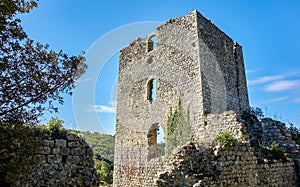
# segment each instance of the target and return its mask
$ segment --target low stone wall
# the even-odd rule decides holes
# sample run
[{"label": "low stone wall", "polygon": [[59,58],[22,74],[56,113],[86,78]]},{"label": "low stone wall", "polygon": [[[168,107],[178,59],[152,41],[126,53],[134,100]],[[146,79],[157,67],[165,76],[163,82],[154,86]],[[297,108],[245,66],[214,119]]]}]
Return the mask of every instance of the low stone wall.
[{"label": "low stone wall", "polygon": [[[245,186],[298,186],[296,172],[294,162],[291,160],[284,162],[280,160],[270,160],[267,158],[260,157],[255,156],[255,150],[247,143],[239,142],[237,145],[231,148],[227,148],[219,146],[213,147],[213,149],[205,149],[201,147],[196,147],[194,144],[190,143],[178,149],[175,155],[170,161],[170,166],[165,172],[161,173],[156,181],[156,186],[191,186],[195,187],[200,186],[237,186],[235,187]],[[265,162],[260,162],[262,160]]]},{"label": "low stone wall", "polygon": [[195,131],[196,131],[195,140],[200,143],[204,145],[211,145],[214,140],[219,133],[221,132],[228,131],[232,133],[232,134],[235,138],[239,138],[244,134],[246,133],[246,130],[244,126],[244,121],[240,118],[236,112],[232,111],[227,111],[220,114],[210,114],[203,116],[203,126],[202,124],[197,127]]},{"label": "low stone wall", "polygon": [[287,131],[285,124],[279,121],[274,120],[270,118],[265,118],[261,120],[262,136],[261,141],[262,145],[266,146],[270,146],[273,142],[277,142],[284,150],[287,153],[294,157],[299,157],[300,149],[299,145],[294,141],[293,141],[291,136]]},{"label": "low stone wall", "polygon": [[[279,121],[274,120],[270,118],[264,118],[260,121],[252,117],[247,120],[249,121],[246,121],[248,133],[250,135],[249,138],[252,146],[265,146],[265,147],[269,146],[274,142],[278,144],[285,153],[285,154],[294,159],[295,164],[297,168],[298,174],[299,177],[300,175],[300,148],[298,144],[293,140],[291,136],[288,132],[285,124]],[[251,119],[253,120],[248,120]]]},{"label": "low stone wall", "polygon": [[[114,168],[114,174],[122,177],[122,180],[114,180],[114,186],[130,187],[135,186],[133,187],[154,186],[154,178],[157,177],[157,173],[164,171],[165,169],[166,160],[164,156],[158,157],[153,158],[149,160],[147,158],[147,151],[146,147],[140,146],[141,147],[129,148],[124,146],[123,148],[124,150],[123,155],[129,155],[126,160],[118,157],[122,154],[116,155],[115,159],[119,159],[119,166]],[[119,153],[123,149],[118,149]],[[145,158],[140,157],[141,155]]]},{"label": "low stone wall", "polygon": [[68,132],[62,137],[58,138],[59,137],[48,136],[44,137],[43,144],[36,152],[35,156],[31,159],[36,163],[30,166],[29,167],[30,171],[28,174],[19,176],[18,179],[12,186],[52,186],[99,186],[99,177],[94,169],[93,152],[82,136]]}]

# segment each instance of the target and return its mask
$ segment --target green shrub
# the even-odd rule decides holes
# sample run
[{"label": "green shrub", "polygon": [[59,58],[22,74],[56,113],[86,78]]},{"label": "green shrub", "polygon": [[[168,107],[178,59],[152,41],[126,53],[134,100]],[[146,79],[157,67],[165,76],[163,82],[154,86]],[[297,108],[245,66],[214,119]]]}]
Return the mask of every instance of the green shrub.
[{"label": "green shrub", "polygon": [[112,184],[113,182],[113,163],[109,163],[104,161],[105,160],[99,160],[95,158],[94,157],[94,162],[95,162],[94,166],[97,172],[100,176],[100,180],[105,182],[109,184]]},{"label": "green shrub", "polygon": [[274,142],[270,145],[272,146],[266,147],[265,148],[270,154],[270,158],[273,159],[281,159],[283,161],[287,161],[287,158],[284,152],[281,148],[277,142]]},{"label": "green shrub", "polygon": [[225,132],[221,132],[217,135],[216,140],[217,142],[226,147],[231,147],[235,146],[235,145],[237,142],[237,140],[233,137],[231,133],[227,131],[223,131]]},{"label": "green shrub", "polygon": [[52,117],[48,123],[47,127],[46,125],[46,129],[47,129],[51,132],[55,132],[59,131],[62,127],[63,120],[57,119],[59,118],[54,118]]},{"label": "green shrub", "polygon": [[246,134],[242,134],[239,139],[241,141],[246,141],[247,139],[248,138],[244,135]]},{"label": "green shrub", "polygon": [[47,125],[41,125],[35,124],[37,125],[29,125],[28,127],[32,129],[36,137],[40,137],[44,139],[46,137],[61,138],[65,138],[67,133],[69,130],[66,129],[62,126],[63,122],[61,119],[52,117],[49,121]]}]

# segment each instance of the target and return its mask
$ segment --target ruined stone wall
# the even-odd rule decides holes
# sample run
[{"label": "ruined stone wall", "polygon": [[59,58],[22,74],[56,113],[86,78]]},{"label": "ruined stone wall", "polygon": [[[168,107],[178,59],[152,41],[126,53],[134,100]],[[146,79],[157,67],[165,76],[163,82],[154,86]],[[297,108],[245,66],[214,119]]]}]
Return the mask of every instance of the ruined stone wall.
[{"label": "ruined stone wall", "polygon": [[[121,51],[120,56],[118,84],[118,89],[116,134],[114,186],[120,186],[129,185],[134,181],[135,186],[142,186],[146,185],[145,180],[149,180],[149,185],[152,184],[156,171],[148,168],[155,168],[158,164],[162,169],[164,166],[163,158],[159,159],[152,152],[154,146],[149,139],[149,134],[159,124],[166,134],[168,117],[177,107],[180,99],[185,110],[189,109],[192,116],[191,124],[198,124],[202,109],[200,81],[200,73],[198,57],[197,35],[195,21],[195,14],[191,14],[183,18],[175,19],[170,21],[158,28],[155,34],[157,38],[157,48],[152,51],[147,51],[148,38],[138,39],[133,42],[126,48]],[[148,84],[151,79],[156,79],[156,99],[152,101],[147,98]],[[133,175],[132,170],[143,173],[143,175]]]},{"label": "ruined stone wall", "polygon": [[[209,21],[201,16],[198,12],[194,11],[186,16],[169,20],[158,28],[146,38],[138,38],[120,52],[119,64],[116,127],[114,181],[114,186],[128,186],[134,181],[134,186],[151,186],[156,174],[166,166],[164,157],[157,158],[156,151],[156,136],[151,135],[160,124],[164,132],[166,141],[168,137],[168,119],[178,106],[179,100],[186,116],[189,120],[193,137],[196,142],[207,144],[212,142],[216,134],[224,130],[234,130],[235,134],[240,135],[239,130],[243,129],[243,124],[237,121],[243,112],[249,108],[241,47]],[[152,99],[149,95],[152,80],[156,80],[156,98]],[[234,110],[232,121],[228,123],[222,113],[229,110]],[[157,48],[153,50],[151,38],[156,35]],[[218,114],[219,116],[211,118],[210,114]],[[159,164],[159,169],[150,169]]]},{"label": "ruined stone wall", "polygon": [[270,118],[264,118],[260,121],[256,121],[251,124],[247,125],[248,130],[247,130],[250,135],[250,141],[252,145],[260,146],[269,147],[274,143],[278,144],[288,157],[293,158],[293,159],[297,168],[298,176],[300,176],[300,146],[293,140],[291,136],[288,132],[285,124],[279,121],[274,120]]},{"label": "ruined stone wall", "polygon": [[[227,148],[219,146],[211,147],[213,149],[206,149],[202,147],[198,147],[191,143],[189,143],[182,147],[178,148],[167,169],[161,173],[156,181],[156,186],[162,187],[173,186],[191,186],[195,187],[206,186],[231,186],[235,187],[246,186],[251,186],[255,187],[264,186],[298,186],[294,162],[290,160],[286,162],[255,156],[255,150],[246,142],[240,142],[232,148]],[[260,160],[264,160],[266,162],[261,162]]]},{"label": "ruined stone wall", "polygon": [[262,145],[267,146],[269,146],[274,142],[278,143],[284,150],[286,152],[293,156],[299,156],[300,150],[300,148],[298,144],[293,140],[291,136],[287,131],[285,124],[279,121],[274,120],[270,118],[265,118],[261,120],[261,122],[262,136],[260,140]]},{"label": "ruined stone wall", "polygon": [[220,114],[209,114],[204,116],[203,118],[204,124],[200,126],[199,127],[195,133],[197,138],[196,141],[197,142],[202,145],[210,145],[220,132],[224,132],[226,131],[231,132],[231,133],[234,137],[238,139],[246,135],[247,131],[247,130],[243,121],[237,113],[233,111],[227,111]]},{"label": "ruined stone wall", "polygon": [[220,185],[227,186],[298,186],[297,182],[297,178],[296,169],[293,160],[286,161],[270,159],[266,157],[259,157],[255,155],[255,150],[249,144],[245,143],[240,143],[231,149],[226,148],[222,148],[219,150],[215,150],[214,155],[216,172],[218,176],[216,180],[207,181],[207,184],[211,185],[222,186]]},{"label": "ruined stone wall", "polygon": [[85,141],[83,137],[79,135],[71,133],[67,133],[64,137],[57,138],[59,137],[48,136],[44,137],[43,146],[39,147],[37,151],[32,159],[34,163],[33,165],[29,166],[30,171],[28,174],[19,176],[18,180],[11,186],[15,186],[77,186],[99,186],[99,177],[94,168],[93,151]]}]

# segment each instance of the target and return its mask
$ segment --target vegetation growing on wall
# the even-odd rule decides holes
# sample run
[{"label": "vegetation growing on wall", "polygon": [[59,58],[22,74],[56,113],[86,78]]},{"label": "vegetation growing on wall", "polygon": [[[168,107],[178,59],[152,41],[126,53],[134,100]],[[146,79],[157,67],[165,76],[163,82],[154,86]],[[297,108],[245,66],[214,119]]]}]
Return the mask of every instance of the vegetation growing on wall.
[{"label": "vegetation growing on wall", "polygon": [[168,117],[167,130],[167,135],[166,152],[168,156],[172,154],[172,150],[176,148],[178,146],[184,145],[185,143],[193,140],[192,134],[189,117],[189,111],[188,109],[186,113],[181,104],[181,100],[179,99],[178,105],[176,110],[172,114],[172,110],[170,116]]},{"label": "vegetation growing on wall", "polygon": [[236,145],[237,141],[237,139],[235,139],[229,131],[223,131],[225,132],[221,132],[217,135],[216,140],[217,142],[226,147],[232,147]]},{"label": "vegetation growing on wall", "polygon": [[264,154],[271,160],[273,159],[278,160],[282,160],[283,162],[287,162],[288,160],[287,155],[286,157],[285,153],[277,142],[272,142],[272,144],[271,145],[267,147],[263,147]]},{"label": "vegetation growing on wall", "polygon": [[93,149],[94,153],[97,154],[102,155],[100,156],[106,159],[107,159],[112,162],[114,161],[114,136],[106,134],[101,134],[97,132],[88,132],[76,131],[79,133],[84,135],[84,139],[88,142],[89,146]]},{"label": "vegetation growing on wall", "polygon": [[94,167],[99,175],[100,175],[100,180],[105,182],[109,184],[112,184],[113,182],[113,162],[108,162],[107,160],[103,159],[100,158],[95,155],[94,159],[95,165],[94,163]]}]

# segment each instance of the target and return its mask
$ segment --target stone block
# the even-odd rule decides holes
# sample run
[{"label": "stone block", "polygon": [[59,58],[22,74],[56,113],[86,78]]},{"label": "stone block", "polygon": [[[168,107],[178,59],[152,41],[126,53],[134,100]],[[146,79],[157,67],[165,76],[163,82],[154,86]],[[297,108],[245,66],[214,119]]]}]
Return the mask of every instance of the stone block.
[{"label": "stone block", "polygon": [[69,155],[70,153],[70,149],[65,147],[61,148],[61,154],[64,155]]},{"label": "stone block", "polygon": [[36,155],[36,157],[35,157],[37,162],[42,163],[46,163],[47,161],[46,156],[44,155]]},{"label": "stone block", "polygon": [[54,140],[44,140],[44,145],[49,147],[53,147],[54,145]]},{"label": "stone block", "polygon": [[47,146],[42,146],[40,147],[38,152],[41,154],[45,154],[46,155],[51,153],[51,148]]},{"label": "stone block", "polygon": [[57,147],[53,147],[55,148],[52,148],[52,154],[60,154],[61,149]]},{"label": "stone block", "polygon": [[55,146],[58,147],[66,147],[66,143],[67,145],[66,140],[60,139],[56,139],[55,142]]},{"label": "stone block", "polygon": [[66,136],[66,139],[70,141],[72,141],[78,138],[78,136],[77,135],[72,133],[68,133]]},{"label": "stone block", "polygon": [[52,164],[57,163],[61,163],[62,161],[62,156],[60,155],[48,155],[48,163]]},{"label": "stone block", "polygon": [[70,164],[78,164],[80,161],[80,157],[78,156],[68,156],[66,160],[67,163]]},{"label": "stone block", "polygon": [[68,147],[72,147],[70,148],[75,147],[79,147],[79,145],[80,145],[78,140],[76,141],[72,141],[68,142]]},{"label": "stone block", "polygon": [[71,151],[71,155],[81,155],[85,153],[85,149],[83,149],[79,147],[75,148],[72,148]]}]

